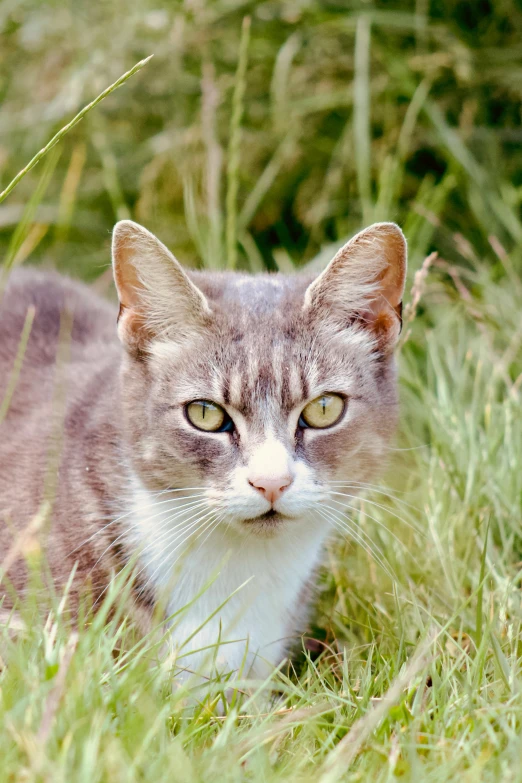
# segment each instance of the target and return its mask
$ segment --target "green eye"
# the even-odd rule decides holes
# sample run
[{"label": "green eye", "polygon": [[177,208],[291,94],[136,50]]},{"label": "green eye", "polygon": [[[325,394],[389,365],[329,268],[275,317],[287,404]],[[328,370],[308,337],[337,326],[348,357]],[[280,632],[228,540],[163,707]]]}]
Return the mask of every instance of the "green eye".
[{"label": "green eye", "polygon": [[230,420],[225,411],[219,405],[207,400],[197,400],[186,405],[186,415],[192,425],[201,430],[211,432],[222,431]]},{"label": "green eye", "polygon": [[325,394],[312,401],[303,409],[300,419],[301,426],[313,428],[326,428],[331,426],[337,422],[341,417],[344,411],[345,405],[344,399],[340,395],[334,394]]}]

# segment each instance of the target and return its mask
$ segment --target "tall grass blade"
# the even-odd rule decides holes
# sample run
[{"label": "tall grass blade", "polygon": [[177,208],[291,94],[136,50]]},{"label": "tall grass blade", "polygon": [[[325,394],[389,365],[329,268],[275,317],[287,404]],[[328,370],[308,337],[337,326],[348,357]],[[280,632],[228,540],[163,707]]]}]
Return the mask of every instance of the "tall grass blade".
[{"label": "tall grass blade", "polygon": [[370,117],[370,56],[371,34],[371,19],[367,14],[361,14],[357,21],[355,40],[355,66],[353,94],[354,112],[354,154],[363,224],[371,223],[372,219],[371,176],[371,140]]},{"label": "tall grass blade", "polygon": [[20,375],[27,346],[35,315],[35,307],[31,306],[27,312],[22,332],[20,338],[17,352],[6,389],[0,405],[0,426],[8,412]]},{"label": "tall grass blade", "polygon": [[246,86],[246,79],[251,22],[250,17],[245,17],[243,21],[238,60],[233,96],[227,166],[226,222],[226,236],[227,266],[233,270],[237,264],[238,249],[237,222],[237,198],[239,186],[240,147],[241,137],[241,126],[244,108],[244,98]]},{"label": "tall grass blade", "polygon": [[483,634],[484,600],[484,585],[486,569],[487,553],[487,549],[490,525],[490,519],[488,519],[484,541],[483,549],[481,559],[481,564],[479,578],[479,587],[477,593],[476,626],[476,640],[475,638],[477,649],[481,646]]},{"label": "tall grass blade", "polygon": [[56,149],[51,152],[46,161],[39,181],[25,207],[22,216],[11,237],[6,255],[0,270],[0,302],[4,291],[11,268],[21,260],[21,250],[27,239],[38,209],[44,197],[61,154],[60,150]]},{"label": "tall grass blade", "polygon": [[91,102],[87,105],[67,124],[58,131],[51,139],[29,162],[14,178],[0,194],[0,203],[5,199],[29,171],[36,166],[45,155],[74,127],[96,106],[146,65],[153,55],[150,56],[139,62],[101,93]]}]

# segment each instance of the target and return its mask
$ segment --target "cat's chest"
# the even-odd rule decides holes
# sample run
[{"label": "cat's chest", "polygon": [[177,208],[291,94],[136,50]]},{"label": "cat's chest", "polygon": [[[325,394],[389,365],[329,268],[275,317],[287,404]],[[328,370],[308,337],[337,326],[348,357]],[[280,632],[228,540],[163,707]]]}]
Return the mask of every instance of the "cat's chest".
[{"label": "cat's chest", "polygon": [[312,524],[291,520],[288,529],[269,539],[237,535],[195,498],[183,497],[171,502],[153,501],[141,490],[136,493],[131,527],[133,544],[140,552],[140,577],[164,605],[166,614],[171,620],[173,644],[194,663],[194,657],[203,662],[204,654],[196,652],[221,642],[219,657],[225,670],[238,669],[246,652],[250,663],[256,657],[272,665],[278,662],[290,645],[303,617],[302,594],[319,558],[324,535]]}]

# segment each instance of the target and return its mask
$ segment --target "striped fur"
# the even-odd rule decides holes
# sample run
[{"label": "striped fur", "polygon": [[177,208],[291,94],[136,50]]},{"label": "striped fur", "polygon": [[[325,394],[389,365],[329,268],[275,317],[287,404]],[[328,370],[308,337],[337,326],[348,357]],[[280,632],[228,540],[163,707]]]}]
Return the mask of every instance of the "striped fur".
[{"label": "striped fur", "polygon": [[[366,482],[381,469],[397,415],[396,384],[392,349],[398,336],[406,257],[403,234],[392,224],[376,224],[344,246],[321,276],[258,275],[184,271],[165,247],[143,228],[124,220],[114,229],[113,260],[120,307],[117,341],[114,309],[83,287],[56,276],[26,271],[13,274],[0,308],[0,401],[6,390],[28,306],[35,305],[36,314],[15,396],[0,427],[0,560],[48,499],[51,508],[39,537],[57,587],[63,586],[76,566],[71,600],[73,608],[87,587],[98,601],[121,566],[138,557],[132,609],[145,629],[159,604],[167,616],[178,613],[172,624],[172,642],[181,668],[209,673],[210,662],[224,671],[239,670],[243,662],[255,676],[264,676],[281,658],[307,619],[304,595],[321,557],[321,548],[330,529],[318,511],[330,495],[332,481]],[[327,430],[302,429],[297,422],[306,403],[328,391],[346,397],[345,416]],[[185,416],[186,403],[207,398],[225,409],[235,424],[233,432],[211,433],[196,430]],[[291,475],[291,484],[273,504],[250,483],[253,474],[272,477]],[[24,593],[28,577],[23,557],[18,557],[8,575],[15,592]],[[222,644],[214,657],[207,650],[219,640]],[[12,591],[4,596],[4,611],[12,604]],[[56,367],[61,342],[65,359]]]}]

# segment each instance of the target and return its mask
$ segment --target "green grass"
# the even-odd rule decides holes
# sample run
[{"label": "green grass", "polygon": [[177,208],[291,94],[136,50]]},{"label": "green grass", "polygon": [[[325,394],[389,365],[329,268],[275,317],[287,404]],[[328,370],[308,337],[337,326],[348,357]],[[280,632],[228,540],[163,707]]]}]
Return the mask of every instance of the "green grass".
[{"label": "green grass", "polygon": [[[115,219],[131,215],[157,233],[185,262],[215,267],[289,269],[309,262],[319,268],[346,237],[372,219],[397,219],[405,229],[410,247],[409,307],[400,354],[402,425],[383,488],[358,504],[358,522],[386,560],[381,568],[362,546],[340,539],[329,544],[309,635],[323,645],[305,645],[292,666],[274,674],[254,699],[244,682],[223,716],[219,708],[224,682],[198,695],[197,707],[171,686],[172,661],[160,659],[158,640],[137,640],[129,626],[99,616],[71,637],[59,599],[47,625],[35,623],[13,643],[5,633],[0,640],[0,781],[313,781],[522,781],[521,563],[522,559],[522,342],[520,93],[522,12],[516,3],[357,3],[155,3],[43,4],[30,0],[0,2],[0,154],[2,190],[59,129],[141,57],[156,54],[148,66],[88,114],[0,205],[0,246],[7,263],[35,262],[105,284],[110,229]],[[438,251],[422,284],[420,270],[426,255]],[[36,567],[39,552],[30,546],[25,555]],[[119,597],[116,587],[106,606]]]}]

